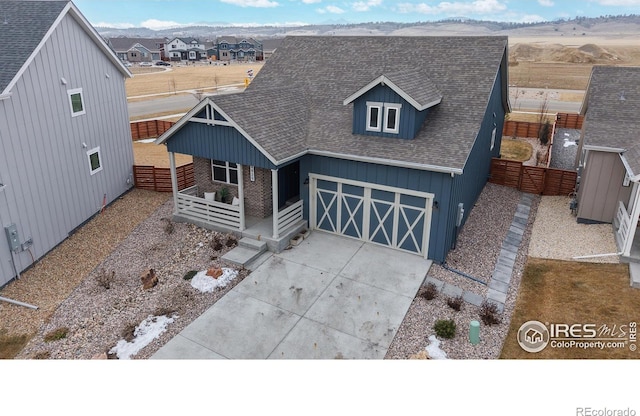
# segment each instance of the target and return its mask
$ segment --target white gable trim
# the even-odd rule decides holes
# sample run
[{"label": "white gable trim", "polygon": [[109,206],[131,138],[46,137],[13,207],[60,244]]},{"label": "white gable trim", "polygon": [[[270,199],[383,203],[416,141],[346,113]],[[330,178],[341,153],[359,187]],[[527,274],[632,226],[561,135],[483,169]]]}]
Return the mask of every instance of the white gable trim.
[{"label": "white gable trim", "polygon": [[58,27],[61,22],[68,13],[79,23],[82,28],[105,54],[109,57],[110,61],[117,67],[124,76],[131,78],[133,75],[124,65],[112,50],[84,17],[73,3],[69,1],[49,29],[42,38],[37,46],[25,61],[20,69],[2,92],[0,92],[0,97],[8,96],[11,90],[26,71],[36,57],[40,52],[53,33]]},{"label": "white gable trim", "polygon": [[[229,115],[213,102],[209,98],[205,98],[175,124],[157,139],[154,143],[157,144],[163,144],[187,123],[192,121],[195,122],[213,125],[221,125],[235,128],[239,132],[269,160],[275,165],[278,165],[277,160],[271,155],[238,124],[229,117]],[[194,116],[207,107],[208,105],[223,116],[228,121],[224,122],[212,119],[205,119],[197,118]]]},{"label": "white gable trim", "polygon": [[344,100],[343,105],[347,105],[349,104],[373,88],[379,85],[388,86],[395,92],[408,102],[419,111],[423,111],[440,103],[442,99],[438,99],[424,105],[419,103],[403,90],[387,78],[386,76],[382,75],[371,82]]}]

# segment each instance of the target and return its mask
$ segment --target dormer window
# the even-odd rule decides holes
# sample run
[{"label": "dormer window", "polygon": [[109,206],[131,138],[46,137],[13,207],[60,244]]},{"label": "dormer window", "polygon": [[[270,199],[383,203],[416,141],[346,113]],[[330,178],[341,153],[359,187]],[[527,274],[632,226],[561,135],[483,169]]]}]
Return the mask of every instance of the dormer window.
[{"label": "dormer window", "polygon": [[400,112],[402,105],[395,103],[367,102],[367,122],[366,131],[381,132],[395,134],[399,134],[399,124]]},{"label": "dormer window", "polygon": [[384,121],[383,132],[396,134],[399,133],[399,123],[401,104],[392,104],[388,103],[384,105]]},{"label": "dormer window", "polygon": [[375,102],[367,102],[367,125],[366,130],[368,131],[381,132],[381,124],[382,112],[383,104]]}]

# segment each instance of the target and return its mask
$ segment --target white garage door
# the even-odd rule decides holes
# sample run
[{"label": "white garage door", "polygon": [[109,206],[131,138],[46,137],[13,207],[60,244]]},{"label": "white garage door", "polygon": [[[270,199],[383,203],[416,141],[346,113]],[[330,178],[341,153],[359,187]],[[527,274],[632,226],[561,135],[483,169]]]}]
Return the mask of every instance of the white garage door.
[{"label": "white garage door", "polygon": [[417,254],[427,257],[431,216],[431,209],[434,195],[427,193],[332,177],[310,174],[310,228],[350,237]]}]

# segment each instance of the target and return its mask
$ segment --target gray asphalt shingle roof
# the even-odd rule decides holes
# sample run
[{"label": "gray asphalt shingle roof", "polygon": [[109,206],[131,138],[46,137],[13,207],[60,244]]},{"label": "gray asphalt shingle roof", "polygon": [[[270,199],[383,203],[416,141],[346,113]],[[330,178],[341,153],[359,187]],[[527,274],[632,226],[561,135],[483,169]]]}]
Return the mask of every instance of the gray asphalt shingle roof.
[{"label": "gray asphalt shingle roof", "polygon": [[39,44],[46,33],[69,2],[65,1],[30,1],[0,0],[0,57],[0,92],[1,94],[17,74],[20,69]]},{"label": "gray asphalt shingle roof", "polygon": [[586,97],[586,110],[584,126],[584,145],[597,146],[628,150],[623,154],[635,176],[640,174],[640,119],[640,67],[629,67],[595,66],[593,69]]},{"label": "gray asphalt shingle roof", "polygon": [[[288,37],[244,93],[234,97],[217,97],[212,99],[277,160],[283,160],[305,150],[338,154],[348,157],[368,157],[426,166],[463,169],[478,134],[507,45],[507,37]],[[432,108],[421,130],[413,140],[396,139],[352,134],[353,105],[342,104],[347,97],[365,86],[382,74],[395,78],[411,93],[425,100],[439,92],[443,98],[440,104]],[[428,81],[421,87],[419,79],[409,80],[399,74],[416,74],[416,71],[426,75]]]},{"label": "gray asphalt shingle roof", "polygon": [[114,50],[118,52],[125,52],[129,50],[137,44],[139,44],[151,51],[159,51],[161,46],[165,43],[165,39],[161,38],[135,38],[118,37],[114,38],[109,38],[109,43]]}]

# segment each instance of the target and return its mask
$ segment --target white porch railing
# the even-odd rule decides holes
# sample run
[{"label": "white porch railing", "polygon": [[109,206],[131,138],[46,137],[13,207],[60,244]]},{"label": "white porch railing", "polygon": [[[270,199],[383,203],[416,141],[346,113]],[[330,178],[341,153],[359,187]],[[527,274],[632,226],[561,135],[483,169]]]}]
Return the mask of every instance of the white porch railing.
[{"label": "white porch railing", "polygon": [[183,216],[192,218],[209,223],[213,225],[219,225],[236,230],[241,230],[241,220],[240,207],[216,201],[211,201],[196,197],[198,190],[197,185],[178,192],[177,197],[177,213]]},{"label": "white porch railing", "polygon": [[617,232],[621,242],[626,242],[629,235],[630,230],[631,226],[631,215],[627,211],[623,203],[619,201],[616,217],[617,222],[619,225]]},{"label": "white porch railing", "polygon": [[278,234],[303,219],[303,201],[301,200],[294,204],[282,210],[277,213],[277,228],[278,226],[277,234]]}]

